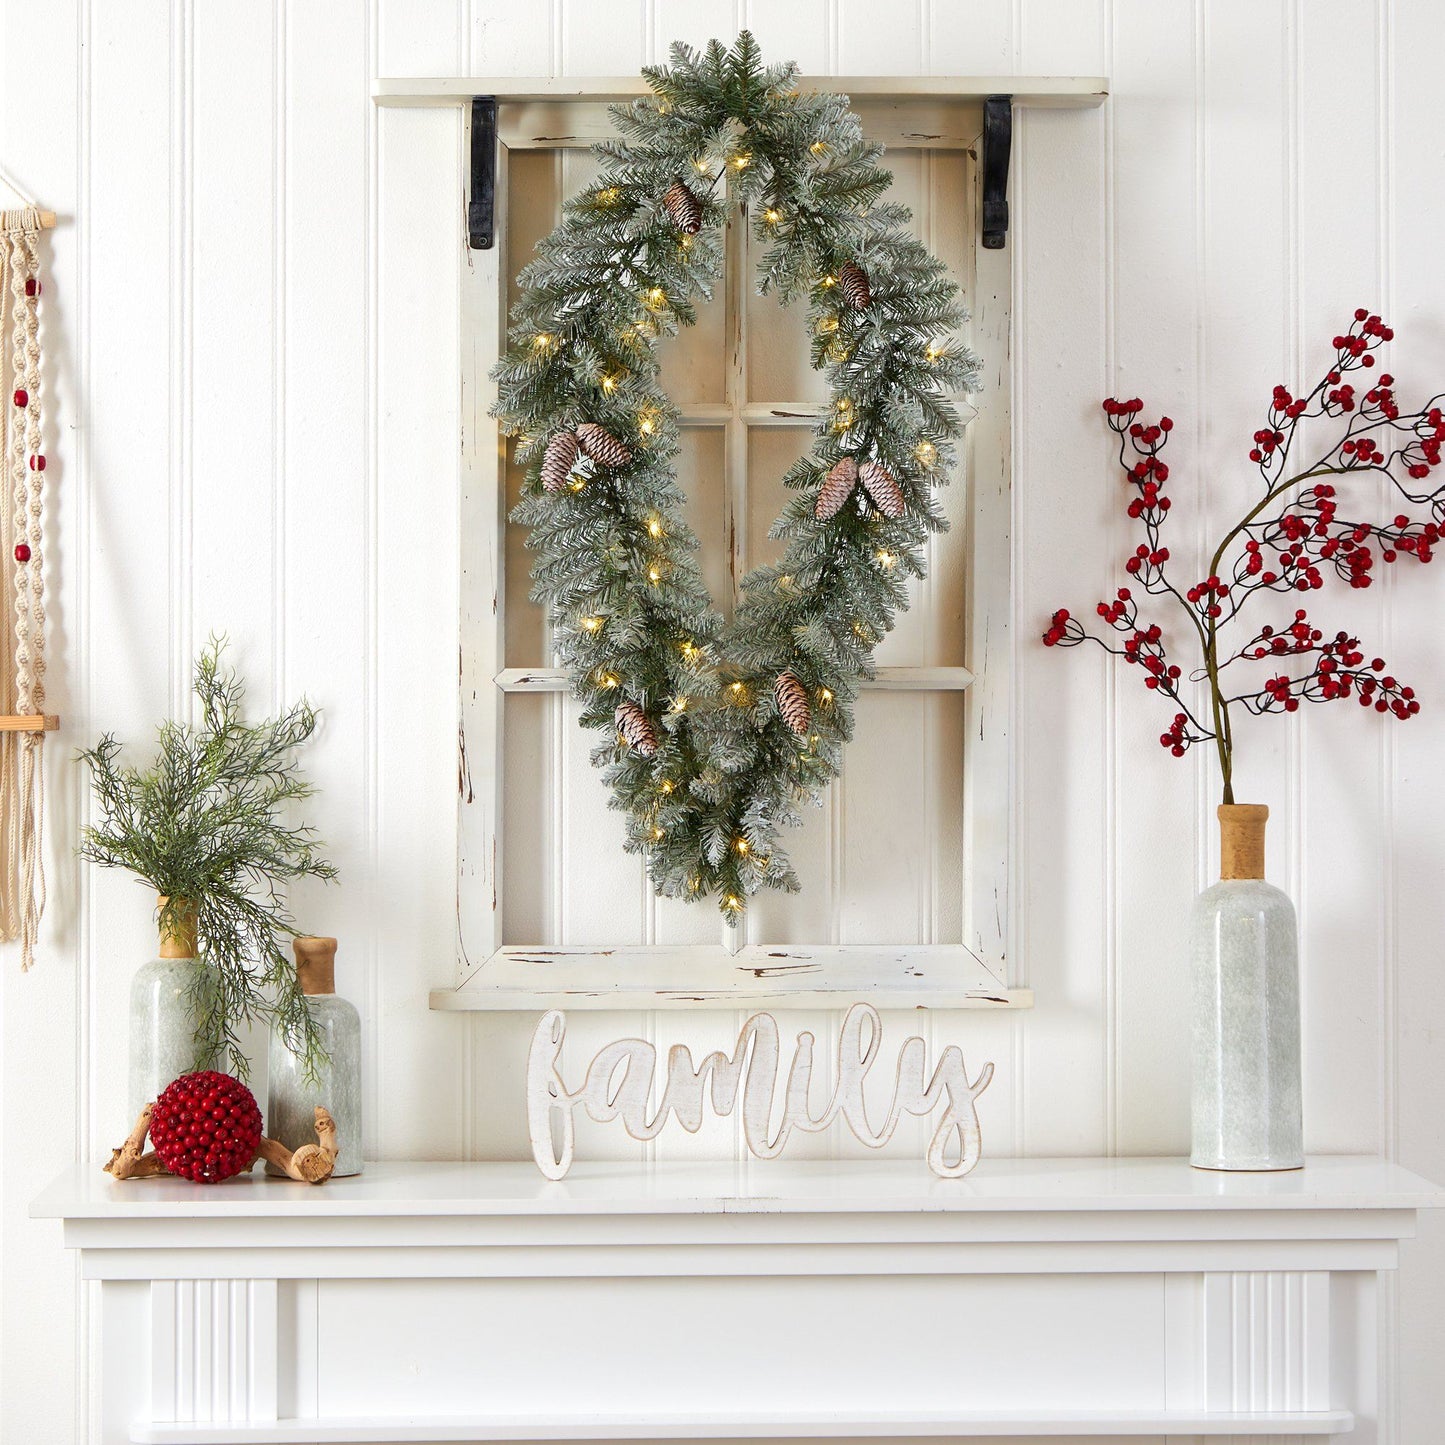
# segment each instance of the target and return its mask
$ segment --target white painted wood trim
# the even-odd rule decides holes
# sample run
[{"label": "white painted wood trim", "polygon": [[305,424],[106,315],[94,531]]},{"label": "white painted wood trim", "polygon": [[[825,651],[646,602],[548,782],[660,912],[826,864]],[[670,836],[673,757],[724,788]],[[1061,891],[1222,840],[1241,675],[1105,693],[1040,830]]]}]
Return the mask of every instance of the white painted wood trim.
[{"label": "white painted wood trim", "polygon": [[[1013,376],[1013,246],[991,251],[979,245],[972,252],[974,272],[967,286],[971,345],[982,362],[990,396],[971,418],[962,444],[969,494],[970,603],[965,618],[965,658],[980,679],[966,694],[964,818],[962,845],[963,941],[1002,978],[1010,977],[1010,946],[1016,934],[1012,915],[1016,789],[1013,749],[1014,585],[1013,540],[1017,532],[1015,510],[1023,504],[1013,486],[1012,432],[1019,395]],[[982,166],[975,171],[969,224],[976,234],[982,207]]]},{"label": "white painted wood trim", "polygon": [[[977,103],[992,95],[1009,94],[1016,103],[1054,107],[1095,107],[1103,104],[1109,92],[1109,79],[1100,76],[978,75],[970,76],[801,76],[799,88],[879,101],[929,100]],[[652,92],[640,75],[621,77],[548,77],[518,78],[467,76],[435,77],[377,77],[372,84],[372,98],[380,106],[428,106],[469,103],[475,95],[495,96],[501,102],[593,103],[627,101]]]},{"label": "white painted wood trim", "polygon": [[[461,386],[462,437],[459,510],[459,631],[458,664],[459,691],[456,910],[457,980],[462,983],[501,941],[504,693],[491,683],[505,657],[505,612],[506,440],[490,410],[497,392],[489,370],[504,346],[509,268],[506,227],[501,224],[491,250],[463,251],[459,260],[463,359]],[[498,145],[497,196],[506,196],[508,148]],[[469,116],[461,155],[470,154]]]},{"label": "white painted wood trim", "polygon": [[[753,281],[747,270],[749,216],[745,210],[730,209],[725,229],[725,270],[723,282],[725,363],[723,370],[725,419],[722,424],[723,464],[723,528],[728,541],[728,576],[734,612],[741,604],[741,583],[749,568],[749,424],[745,416],[749,391],[748,301]],[[716,921],[721,952],[726,956],[737,955],[743,944],[745,933],[719,916]],[[605,977],[605,964],[596,970]]]},{"label": "white painted wood trim", "polygon": [[983,962],[961,945],[871,946],[841,945],[797,946],[741,945],[735,953],[719,945],[576,947],[504,947],[496,951],[464,984],[431,992],[430,1007],[444,1011],[504,1010],[513,1011],[614,1009],[620,1006],[652,1009],[841,1007],[860,1001],[882,1008],[1030,1008],[1034,1000],[1031,990],[1005,988]]},{"label": "white painted wood trim", "polygon": [[[965,667],[880,667],[873,679],[863,680],[860,685],[866,689],[892,691],[961,691],[970,687],[975,681],[975,675]],[[497,687],[504,692],[535,693],[555,693],[568,692],[570,685],[566,671],[559,668],[507,668],[497,673],[495,680]]]},{"label": "white painted wood trim", "polygon": [[202,1421],[253,1422],[242,1427],[264,1431],[277,1427],[277,1282],[273,1279],[154,1279],[149,1283],[151,1416],[182,1436]]},{"label": "white painted wood trim", "polygon": [[136,1425],[128,1438],[141,1445],[305,1445],[331,1441],[339,1445],[372,1445],[376,1442],[450,1442],[525,1440],[729,1439],[738,1438],[833,1439],[845,1432],[848,1438],[998,1437],[1263,1436],[1319,1436],[1348,1433],[1354,1429],[1354,1415],[1346,1409],[1305,1412],[1036,1412],[959,1414],[948,1412],[881,1413],[867,1417],[811,1414],[763,1416],[749,1412],[631,1416],[605,1414],[445,1417],[292,1419],[269,1425]]}]

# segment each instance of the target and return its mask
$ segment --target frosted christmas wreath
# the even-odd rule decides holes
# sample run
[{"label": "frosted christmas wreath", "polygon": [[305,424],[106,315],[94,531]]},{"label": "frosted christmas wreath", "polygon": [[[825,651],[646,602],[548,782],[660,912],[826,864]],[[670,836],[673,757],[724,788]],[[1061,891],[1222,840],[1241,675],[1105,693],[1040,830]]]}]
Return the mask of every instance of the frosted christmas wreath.
[{"label": "frosted christmas wreath", "polygon": [[[593,755],[627,820],[627,849],[645,852],[657,892],[686,899],[713,896],[732,922],[759,888],[799,889],[778,835],[837,773],[860,681],[872,675],[874,649],[907,604],[907,578],[923,576],[925,536],[947,527],[932,492],[949,474],[961,425],[951,394],[977,389],[977,359],[948,336],[966,317],[947,269],[907,230],[911,212],[884,199],[891,180],[843,96],[799,92],[796,65],[763,66],[755,40],[744,31],[733,48],[673,46],[670,65],[643,71],[653,95],[613,109],[621,138],[597,143],[598,179],[566,203],[565,216],[522,272],[494,408],[529,475],[513,519],[529,527],[535,599],[545,604],[585,727],[607,730]],[[826,375],[831,393],[812,448],[782,478],[793,494],[771,530],[788,544],[781,564],[756,568],[743,580],[735,618],[726,623],[704,587],[674,470],[680,417],[660,384],[656,340],[692,322],[724,271],[722,229],[730,208],[741,206],[763,248],[758,290],[806,304],[814,367]]]}]

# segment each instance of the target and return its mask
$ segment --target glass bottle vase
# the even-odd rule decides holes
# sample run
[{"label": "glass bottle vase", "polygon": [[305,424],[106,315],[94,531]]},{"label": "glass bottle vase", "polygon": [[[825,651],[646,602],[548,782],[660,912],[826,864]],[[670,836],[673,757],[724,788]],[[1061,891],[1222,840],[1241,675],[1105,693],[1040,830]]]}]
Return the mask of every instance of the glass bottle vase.
[{"label": "glass bottle vase", "polygon": [[148,1103],[153,1102],[167,1085],[185,1073],[216,1066],[215,1056],[201,1042],[202,1021],[216,1006],[218,989],[214,967],[198,956],[194,919],[183,916],[162,931],[158,956],[138,970],[131,984],[129,1026],[128,1128]]},{"label": "glass bottle vase", "polygon": [[[265,1132],[291,1149],[316,1142],[314,1108],[324,1105],[336,1122],[338,1151],[332,1178],[362,1173],[360,1034],[359,1014],[351,1003],[334,992],[335,939],[304,937],[293,940],[299,982],[327,1058],[317,1061],[315,1079],[308,1079],[303,1057],[289,1046],[278,1030],[272,1029],[269,1050],[269,1085]],[[267,1174],[281,1173],[268,1163]]]},{"label": "glass bottle vase", "polygon": [[1221,828],[1221,880],[1198,896],[1191,916],[1190,939],[1194,985],[1192,1121],[1192,1164],[1200,1168],[1238,1171],[1295,1169],[1303,1166],[1299,977],[1295,910],[1288,896],[1264,880],[1264,831],[1269,809],[1258,805],[1221,805],[1218,811]]}]

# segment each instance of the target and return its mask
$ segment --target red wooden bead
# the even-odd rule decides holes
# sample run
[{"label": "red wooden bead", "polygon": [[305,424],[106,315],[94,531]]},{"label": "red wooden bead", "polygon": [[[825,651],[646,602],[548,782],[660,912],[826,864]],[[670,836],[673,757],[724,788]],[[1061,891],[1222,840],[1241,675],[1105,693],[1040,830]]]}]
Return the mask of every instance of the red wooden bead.
[{"label": "red wooden bead", "polygon": [[44,471],[46,468],[46,458],[44,454],[32,454],[29,461],[30,469],[34,471]]},{"label": "red wooden bead", "polygon": [[41,283],[35,278],[27,278],[24,289],[26,297],[34,297],[39,295],[42,290]]},{"label": "red wooden bead", "polygon": [[21,542],[14,547],[14,554],[17,561],[22,563],[30,561],[31,556],[31,549],[28,544]]},{"label": "red wooden bead", "polygon": [[29,400],[27,391],[22,388],[17,388],[13,395],[13,402],[15,406],[23,408],[27,405]]}]

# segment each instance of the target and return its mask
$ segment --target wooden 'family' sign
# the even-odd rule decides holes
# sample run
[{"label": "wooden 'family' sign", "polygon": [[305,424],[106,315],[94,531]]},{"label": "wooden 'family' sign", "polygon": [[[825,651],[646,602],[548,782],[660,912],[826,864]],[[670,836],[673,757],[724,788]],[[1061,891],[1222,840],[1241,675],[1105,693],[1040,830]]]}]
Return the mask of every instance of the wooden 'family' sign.
[{"label": "wooden 'family' sign", "polygon": [[733,1053],[711,1052],[695,1068],[689,1047],[679,1044],[670,1048],[658,1105],[650,1111],[658,1051],[645,1040],[629,1038],[609,1043],[596,1054],[576,1089],[569,1089],[561,1071],[566,1014],[552,1009],[540,1019],[529,1053],[527,1099],[532,1148],[538,1166],[549,1179],[563,1179],[573,1161],[575,1109],[580,1108],[597,1123],[621,1119],[628,1134],[639,1141],[656,1138],[672,1113],[689,1133],[700,1129],[707,1101],[718,1116],[730,1116],[741,1094],[744,1135],[750,1152],[761,1159],[778,1157],[792,1132],[818,1133],[841,1116],[861,1143],[877,1148],[891,1140],[903,1115],[927,1116],[942,1104],[942,1114],[927,1150],[927,1164],[940,1178],[967,1175],[981,1156],[981,1135],[975,1101],[992,1080],[993,1064],[988,1063],[970,1080],[961,1050],[952,1044],[943,1050],[931,1075],[927,1074],[927,1045],[921,1037],[909,1037],[900,1047],[892,1099],[883,1122],[875,1129],[868,1119],[863,1086],[881,1047],[882,1025],[876,1008],[861,1002],[849,1009],[839,1034],[835,1088],[825,1108],[815,1116],[810,1102],[815,1036],[807,1030],[798,1034],[783,1090],[780,1112],[775,1106],[780,1063],[778,1024],[772,1016],[761,1012],[745,1021]]}]

